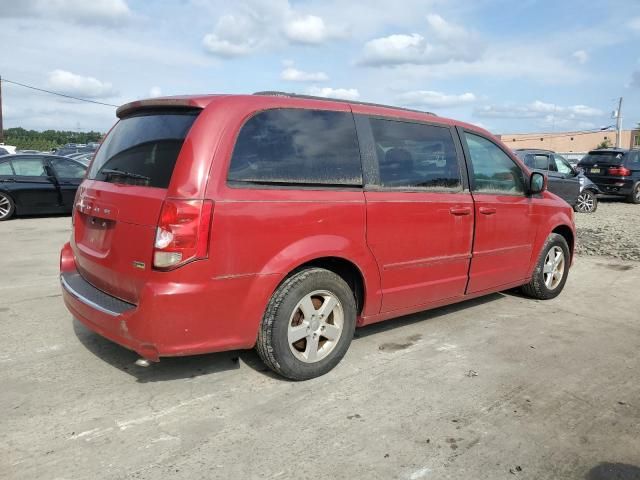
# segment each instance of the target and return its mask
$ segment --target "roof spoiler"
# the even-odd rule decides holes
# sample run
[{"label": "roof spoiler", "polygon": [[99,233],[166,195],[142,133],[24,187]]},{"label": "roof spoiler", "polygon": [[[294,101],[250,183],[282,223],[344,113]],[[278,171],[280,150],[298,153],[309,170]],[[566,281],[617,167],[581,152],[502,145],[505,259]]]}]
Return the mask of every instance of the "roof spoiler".
[{"label": "roof spoiler", "polygon": [[120,119],[129,115],[137,110],[148,109],[160,109],[164,108],[179,109],[202,109],[202,106],[193,101],[193,99],[187,98],[155,98],[153,99],[140,100],[127,103],[117,108],[116,115]]}]

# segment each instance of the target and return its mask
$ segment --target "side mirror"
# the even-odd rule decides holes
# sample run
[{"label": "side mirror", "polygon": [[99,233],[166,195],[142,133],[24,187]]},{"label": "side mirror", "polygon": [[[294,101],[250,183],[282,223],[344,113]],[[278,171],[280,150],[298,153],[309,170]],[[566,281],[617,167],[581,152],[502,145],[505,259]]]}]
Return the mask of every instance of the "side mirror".
[{"label": "side mirror", "polygon": [[534,194],[541,193],[547,189],[547,180],[546,176],[539,172],[532,172],[529,181],[529,193]]}]

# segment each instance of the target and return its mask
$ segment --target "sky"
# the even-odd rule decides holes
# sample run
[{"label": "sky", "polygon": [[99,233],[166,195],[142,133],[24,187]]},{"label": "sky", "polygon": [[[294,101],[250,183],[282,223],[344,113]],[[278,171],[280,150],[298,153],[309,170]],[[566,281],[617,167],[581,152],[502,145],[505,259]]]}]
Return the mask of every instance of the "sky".
[{"label": "sky", "polygon": [[[623,129],[640,123],[640,0],[609,0],[605,2],[510,0],[301,0],[0,0],[0,75],[8,80],[116,106],[140,98],[185,94],[236,93],[275,90],[389,104],[419,109],[479,125],[495,133],[546,132],[598,129],[615,123],[611,116],[619,97],[623,97]],[[91,130],[106,131],[116,120],[114,107],[73,101],[2,82],[5,128]]]}]

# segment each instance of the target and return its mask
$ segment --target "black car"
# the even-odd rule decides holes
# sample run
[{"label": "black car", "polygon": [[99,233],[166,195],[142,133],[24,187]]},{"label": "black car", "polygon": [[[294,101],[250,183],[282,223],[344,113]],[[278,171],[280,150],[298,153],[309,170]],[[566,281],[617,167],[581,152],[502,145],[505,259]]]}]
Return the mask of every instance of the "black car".
[{"label": "black car", "polygon": [[9,219],[15,214],[34,214],[67,213],[72,210],[76,191],[86,172],[87,167],[81,163],[68,158],[50,155],[17,155],[0,156],[0,221]]},{"label": "black car", "polygon": [[586,156],[581,159],[578,165],[591,180],[596,183],[602,192],[611,195],[624,196],[629,203],[640,204],[640,150],[631,150],[615,148],[590,151]]},{"label": "black car", "polygon": [[548,189],[574,207],[576,212],[591,213],[597,210],[597,194],[601,193],[598,187],[582,173],[572,167],[564,157],[550,150],[534,149],[518,149],[513,152],[530,168],[546,174],[548,179]]}]

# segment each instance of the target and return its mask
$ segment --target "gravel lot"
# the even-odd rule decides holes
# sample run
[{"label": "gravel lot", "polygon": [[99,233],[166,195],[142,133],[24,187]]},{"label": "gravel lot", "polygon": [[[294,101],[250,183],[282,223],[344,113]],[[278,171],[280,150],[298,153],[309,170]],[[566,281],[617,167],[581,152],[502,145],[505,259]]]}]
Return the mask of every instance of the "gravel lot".
[{"label": "gravel lot", "polygon": [[595,213],[591,214],[576,214],[576,222],[578,233],[577,253],[581,255],[595,255],[606,256],[628,260],[640,261],[640,205],[629,204],[617,199],[602,198]]},{"label": "gravel lot", "polygon": [[[533,301],[510,291],[360,329],[343,362],[330,374],[304,383],[287,382],[265,370],[253,350],[164,360],[146,369],[134,366],[136,355],[88,331],[71,316],[62,303],[58,278],[58,249],[69,237],[69,217],[20,219],[0,224],[0,394],[0,479],[111,479],[304,479],[461,479],[488,480],[633,479],[640,473],[640,357],[639,296],[635,294],[640,277],[640,263],[609,258],[581,256],[576,261],[562,295],[548,302]],[[608,212],[640,212],[625,204],[607,204],[594,216],[579,215],[580,224],[607,218]]]}]

